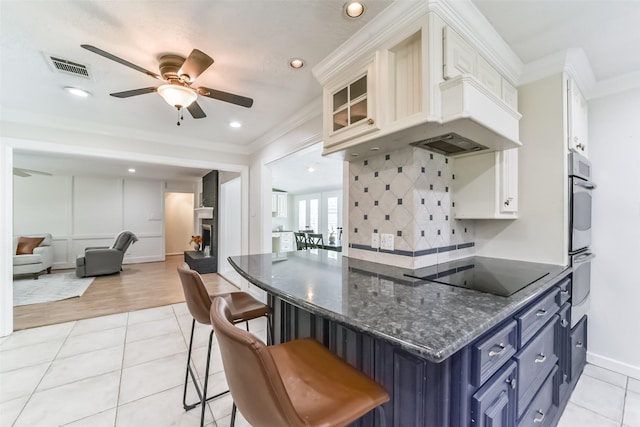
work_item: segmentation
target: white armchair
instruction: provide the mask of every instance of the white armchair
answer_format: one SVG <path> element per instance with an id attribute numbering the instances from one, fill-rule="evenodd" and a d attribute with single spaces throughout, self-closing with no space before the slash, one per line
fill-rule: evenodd
<path id="1" fill-rule="evenodd" d="M 38 234 L 19 236 L 14 236 L 13 241 L 13 275 L 34 274 L 34 279 L 38 279 L 39 275 L 45 270 L 50 274 L 53 263 L 53 258 L 52 235 L 45 232 L 45 234 Z M 44 239 L 38 246 L 34 248 L 32 254 L 16 254 L 20 237 L 39 237 Z"/>

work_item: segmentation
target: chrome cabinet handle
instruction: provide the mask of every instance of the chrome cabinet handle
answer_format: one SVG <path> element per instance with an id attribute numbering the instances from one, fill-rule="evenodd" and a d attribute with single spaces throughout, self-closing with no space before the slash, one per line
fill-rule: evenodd
<path id="1" fill-rule="evenodd" d="M 505 200 L 504 204 L 505 206 L 509 206 L 510 202 L 510 200 L 508 199 L 506 200 Z"/>
<path id="2" fill-rule="evenodd" d="M 374 124 L 374 120 L 371 118 L 369 118 L 367 122 L 369 125 L 373 125 Z"/>
<path id="3" fill-rule="evenodd" d="M 538 317 L 541 317 L 546 315 L 547 314 L 547 310 L 541 309 L 536 313 L 537 318 Z"/>
<path id="4" fill-rule="evenodd" d="M 576 344 L 576 348 L 582 348 L 583 346 L 583 342 L 579 341 Z"/>
<path id="5" fill-rule="evenodd" d="M 562 327 L 566 327 L 568 324 L 567 320 L 566 319 L 562 319 L 561 324 Z"/>
<path id="6" fill-rule="evenodd" d="M 541 363 L 545 362 L 547 357 L 543 353 L 539 353 L 539 354 L 534 361 L 536 363 Z"/>
<path id="7" fill-rule="evenodd" d="M 568 294 L 569 292 L 569 290 L 567 289 L 563 289 L 559 292 L 563 294 Z"/>
<path id="8" fill-rule="evenodd" d="M 544 420 L 545 416 L 544 412 L 542 410 L 538 410 L 535 412 L 541 416 L 539 417 L 534 418 L 533 422 L 536 423 L 540 423 Z"/>
<path id="9" fill-rule="evenodd" d="M 510 379 L 509 378 L 505 380 L 506 383 L 510 385 L 512 389 L 515 389 L 516 387 L 516 378 Z"/>
<path id="10" fill-rule="evenodd" d="M 493 357 L 502 353 L 505 349 L 506 348 L 504 344 L 502 343 L 501 343 L 497 346 L 501 349 L 497 351 L 492 350 L 488 353 L 490 357 Z"/>

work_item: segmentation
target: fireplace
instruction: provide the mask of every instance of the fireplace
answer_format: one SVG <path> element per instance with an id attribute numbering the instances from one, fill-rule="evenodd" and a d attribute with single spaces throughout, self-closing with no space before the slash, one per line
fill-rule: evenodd
<path id="1" fill-rule="evenodd" d="M 203 249 L 208 246 L 211 250 L 211 240 L 212 228 L 211 224 L 202 223 L 202 245 Z"/>

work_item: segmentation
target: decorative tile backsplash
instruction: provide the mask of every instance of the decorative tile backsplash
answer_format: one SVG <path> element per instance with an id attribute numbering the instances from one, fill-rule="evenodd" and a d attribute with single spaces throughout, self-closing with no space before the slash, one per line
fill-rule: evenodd
<path id="1" fill-rule="evenodd" d="M 452 216 L 452 201 L 451 194 L 452 182 L 455 178 L 453 172 L 453 159 L 421 149 L 409 146 L 391 153 L 350 162 L 349 193 L 349 239 L 351 248 L 371 251 L 371 233 L 390 233 L 395 235 L 393 256 L 415 258 L 440 252 L 448 252 L 473 246 L 474 236 L 473 222 L 468 220 L 455 220 Z M 404 259 L 395 264 L 406 266 L 408 261 Z M 350 256 L 358 257 L 358 251 L 350 251 Z M 370 253 L 365 255 L 367 259 L 375 261 Z M 389 259 L 388 251 L 385 258 L 387 264 Z"/>

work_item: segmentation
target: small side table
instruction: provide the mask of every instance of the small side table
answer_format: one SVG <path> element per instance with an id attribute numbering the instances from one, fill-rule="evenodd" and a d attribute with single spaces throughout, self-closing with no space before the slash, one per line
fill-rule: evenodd
<path id="1" fill-rule="evenodd" d="M 190 268 L 196 271 L 201 274 L 212 273 L 217 273 L 217 268 L 216 261 L 215 257 L 211 256 L 206 257 L 203 251 L 184 251 L 184 261 L 188 264 Z"/>

